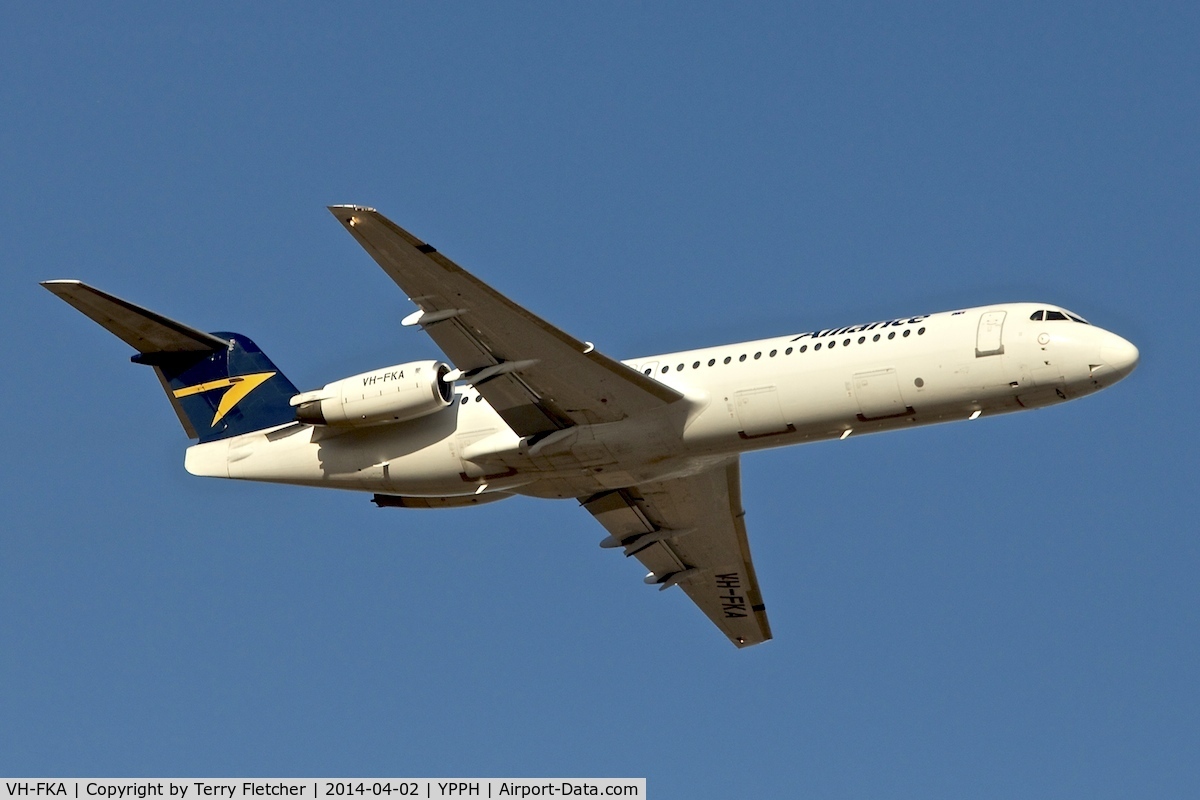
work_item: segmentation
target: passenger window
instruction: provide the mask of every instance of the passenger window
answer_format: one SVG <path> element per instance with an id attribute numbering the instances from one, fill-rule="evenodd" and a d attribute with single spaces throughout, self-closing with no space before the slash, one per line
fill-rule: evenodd
<path id="1" fill-rule="evenodd" d="M 865 336 L 861 337 L 859 337 L 858 342 L 859 344 L 863 344 L 865 341 Z"/>
<path id="2" fill-rule="evenodd" d="M 743 354 L 739 356 L 739 362 L 743 362 L 745 361 L 747 356 Z"/>
<path id="3" fill-rule="evenodd" d="M 769 354 L 769 357 L 775 357 L 777 353 L 777 350 L 771 350 Z"/>
<path id="4" fill-rule="evenodd" d="M 676 367 L 677 371 L 683 371 L 685 367 L 685 365 L 681 363 Z"/>
<path id="5" fill-rule="evenodd" d="M 1067 321 L 1066 315 L 1060 312 L 1051 310 L 1047 310 L 1044 318 L 1048 321 Z"/>
<path id="6" fill-rule="evenodd" d="M 909 337 L 911 333 L 911 329 L 905 329 L 902 334 L 905 338 Z"/>
<path id="7" fill-rule="evenodd" d="M 819 351 L 821 348 L 821 343 L 817 343 L 813 346 L 814 351 Z"/>
<path id="8" fill-rule="evenodd" d="M 661 373 L 665 374 L 665 373 L 669 372 L 670 367 L 669 366 L 665 366 L 661 368 Z"/>
<path id="9" fill-rule="evenodd" d="M 648 368 L 644 370 L 644 374 L 648 376 L 651 374 L 652 370 Z"/>
<path id="10" fill-rule="evenodd" d="M 1030 320 L 1035 321 L 1042 321 L 1044 318 L 1044 310 L 1037 310 L 1030 316 Z"/>
<path id="11" fill-rule="evenodd" d="M 873 343 L 874 342 L 878 342 L 880 339 L 880 334 L 875 334 L 872 338 Z"/>
<path id="12" fill-rule="evenodd" d="M 887 338 L 890 339 L 888 340 L 894 339 L 896 335 L 894 331 L 890 332 L 889 333 Z"/>
<path id="13" fill-rule="evenodd" d="M 843 342 L 843 346 L 847 346 L 849 345 L 851 340 L 847 337 Z"/>
<path id="14" fill-rule="evenodd" d="M 760 350 L 759 352 L 754 353 L 754 359 L 757 360 L 761 357 L 762 354 Z"/>
<path id="15" fill-rule="evenodd" d="M 692 368 L 695 369 L 699 368 L 701 362 L 697 361 L 693 363 Z"/>
<path id="16" fill-rule="evenodd" d="M 834 341 L 830 341 L 827 345 L 828 348 L 832 348 L 836 346 L 837 343 L 835 339 Z"/>
<path id="17" fill-rule="evenodd" d="M 725 357 L 723 361 L 723 363 L 727 365 L 731 363 L 731 357 Z"/>
<path id="18" fill-rule="evenodd" d="M 807 348 L 807 345 L 803 345 L 799 348 L 799 352 L 802 353 L 806 352 Z"/>
<path id="19" fill-rule="evenodd" d="M 788 347 L 785 351 L 785 355 L 789 355 L 793 353 L 793 349 L 792 347 Z"/>
<path id="20" fill-rule="evenodd" d="M 922 327 L 917 330 L 918 335 L 922 335 L 925 333 L 926 329 Z"/>

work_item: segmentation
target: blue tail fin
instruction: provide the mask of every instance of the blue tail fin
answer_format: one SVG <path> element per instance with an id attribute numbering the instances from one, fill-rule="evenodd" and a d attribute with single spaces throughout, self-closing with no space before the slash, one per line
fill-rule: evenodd
<path id="1" fill-rule="evenodd" d="M 251 339 L 235 333 L 205 333 L 76 281 L 47 281 L 42 285 L 139 351 L 131 361 L 153 366 L 187 434 L 203 443 L 284 424 L 295 420 L 294 410 L 288 402 L 298 391 Z"/>
<path id="2" fill-rule="evenodd" d="M 236 333 L 219 332 L 214 334 L 228 342 L 226 347 L 206 353 L 165 353 L 137 354 L 132 361 L 155 366 L 181 421 L 186 421 L 185 427 L 203 443 L 284 424 L 295 420 L 295 411 L 288 402 L 298 391 L 251 339 Z"/>

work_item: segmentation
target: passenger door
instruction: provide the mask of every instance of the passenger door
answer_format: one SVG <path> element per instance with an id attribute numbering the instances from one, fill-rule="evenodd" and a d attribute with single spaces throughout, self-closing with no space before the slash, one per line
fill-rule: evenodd
<path id="1" fill-rule="evenodd" d="M 1002 341 L 1002 330 L 1006 315 L 1006 311 L 989 311 L 981 315 L 977 332 L 976 357 L 999 355 L 1005 353 Z"/>

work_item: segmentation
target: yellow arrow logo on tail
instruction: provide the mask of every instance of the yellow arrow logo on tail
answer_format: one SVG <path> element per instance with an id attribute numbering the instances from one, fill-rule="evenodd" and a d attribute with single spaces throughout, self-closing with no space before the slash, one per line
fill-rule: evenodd
<path id="1" fill-rule="evenodd" d="M 259 386 L 278 373 L 271 371 L 224 378 L 174 390 L 173 395 L 178 398 L 206 392 L 217 389 L 225 388 L 229 389 L 220 400 L 217 410 L 210 427 L 213 427 L 246 396 Z"/>

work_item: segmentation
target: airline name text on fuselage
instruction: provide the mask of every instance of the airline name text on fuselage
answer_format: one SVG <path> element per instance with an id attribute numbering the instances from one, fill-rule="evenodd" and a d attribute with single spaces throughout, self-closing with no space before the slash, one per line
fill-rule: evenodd
<path id="1" fill-rule="evenodd" d="M 805 332 L 794 337 L 791 341 L 797 341 L 804 338 L 819 338 L 861 332 L 889 327 L 899 327 L 911 324 L 916 324 L 928 319 L 930 315 L 920 315 L 910 318 L 905 318 L 882 321 L 833 329 L 825 329 L 815 332 Z"/>

